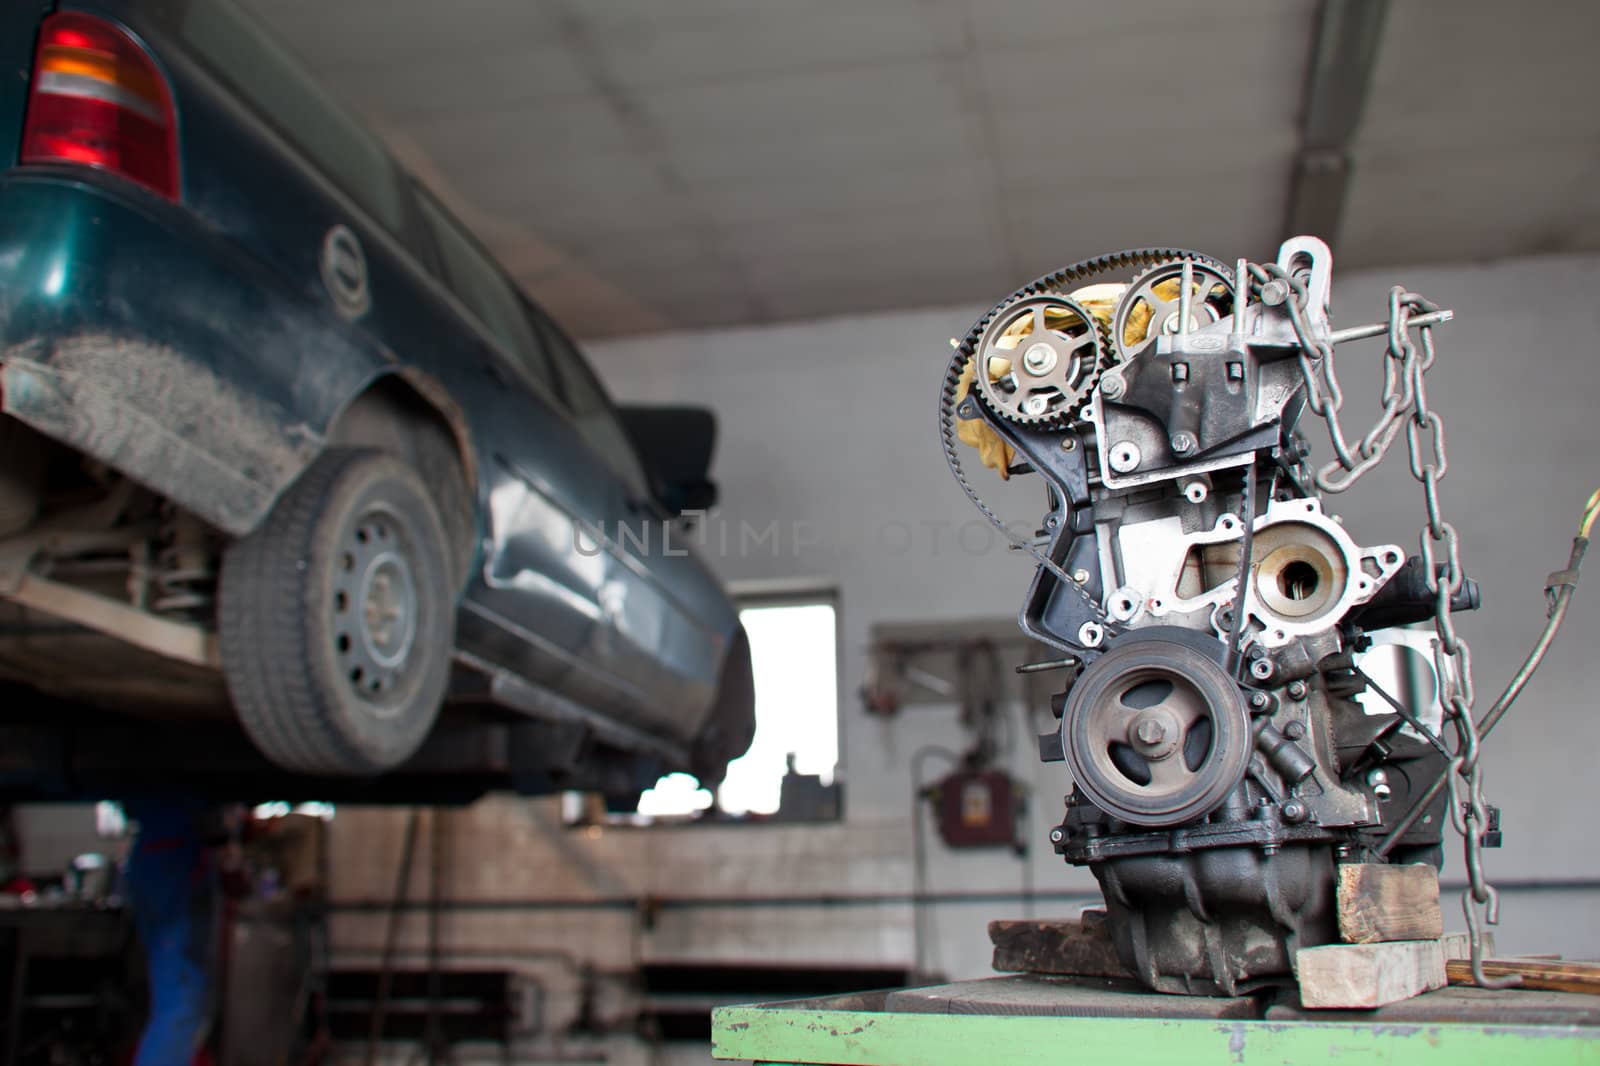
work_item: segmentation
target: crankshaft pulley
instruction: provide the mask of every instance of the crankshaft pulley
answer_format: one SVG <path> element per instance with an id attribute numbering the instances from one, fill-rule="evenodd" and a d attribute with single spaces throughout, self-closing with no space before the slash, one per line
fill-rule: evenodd
<path id="1" fill-rule="evenodd" d="M 1132 634 L 1088 667 L 1073 687 L 1062 719 L 1062 742 L 1068 765 L 1078 788 L 1106 813 L 1129 823 L 1160 827 L 1191 821 L 1214 809 L 1243 778 L 1253 746 L 1248 714 L 1239 689 L 1213 657 L 1195 647 L 1195 635 L 1186 630 L 1162 627 Z"/>

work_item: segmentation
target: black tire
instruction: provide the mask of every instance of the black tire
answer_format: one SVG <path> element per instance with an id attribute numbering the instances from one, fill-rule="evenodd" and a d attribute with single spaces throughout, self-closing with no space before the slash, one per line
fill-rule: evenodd
<path id="1" fill-rule="evenodd" d="M 454 638 L 455 566 L 444 526 L 421 477 L 400 459 L 373 450 L 333 448 L 317 459 L 279 500 L 261 526 L 227 550 L 219 590 L 219 647 L 225 681 L 244 729 L 264 755 L 283 768 L 302 773 L 346 776 L 378 773 L 401 764 L 417 750 L 434 724 L 448 681 Z"/>

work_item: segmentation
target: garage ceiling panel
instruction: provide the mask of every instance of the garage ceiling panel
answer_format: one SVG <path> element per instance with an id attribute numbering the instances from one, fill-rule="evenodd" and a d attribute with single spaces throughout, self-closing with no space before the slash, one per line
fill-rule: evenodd
<path id="1" fill-rule="evenodd" d="M 892 138 L 901 126 L 926 118 L 952 115 L 958 108 L 957 98 L 935 62 L 914 63 L 784 75 L 742 83 L 733 88 L 716 85 L 653 91 L 639 101 L 659 132 L 680 153 L 698 152 L 705 146 L 768 142 L 789 137 L 824 137 L 842 131 Z"/>
<path id="2" fill-rule="evenodd" d="M 1384 151 L 1409 150 L 1422 170 L 1430 148 L 1472 145 L 1484 154 L 1516 155 L 1516 146 L 1529 139 L 1564 138 L 1581 150 L 1592 147 L 1600 134 L 1600 110 L 1590 104 L 1597 46 L 1600 42 L 1600 4 L 1562 0 L 1531 0 L 1510 6 L 1487 3 L 1443 3 L 1435 1 L 1392 4 L 1363 124 L 1355 140 L 1359 150 Z"/>
<path id="3" fill-rule="evenodd" d="M 622 88 L 644 90 L 689 86 L 717 86 L 736 93 L 740 83 L 759 83 L 803 72 L 846 71 L 903 65 L 909 60 L 927 60 L 949 52 L 954 43 L 937 30 L 938 21 L 921 18 L 924 5 L 913 0 L 876 0 L 777 5 L 638 2 L 596 4 L 568 16 L 567 33 L 617 61 L 605 64 L 610 78 Z"/>
<path id="4" fill-rule="evenodd" d="M 776 235 L 791 225 L 807 225 L 816 218 L 848 219 L 860 230 L 870 231 L 879 212 L 894 212 L 908 204 L 919 205 L 948 219 L 985 210 L 989 177 L 983 163 L 957 155 L 946 163 L 862 171 L 821 180 L 802 170 L 773 182 L 711 182 L 699 190 L 699 199 L 707 205 L 719 224 L 749 228 L 760 224 Z M 938 219 L 930 217 L 927 224 L 938 225 Z"/>
<path id="5" fill-rule="evenodd" d="M 1221 255 L 1268 255 L 1283 235 L 1317 0 L 1007 0 L 819 0 L 811 4 L 751 5 L 743 0 L 613 0 L 475 0 L 445 6 L 417 0 L 245 0 L 333 90 L 367 116 L 421 175 L 511 259 L 511 272 L 577 332 L 598 335 L 953 302 L 985 305 L 1036 274 L 1074 258 L 1138 244 L 1183 244 Z M 1410 0 L 1391 4 L 1364 125 L 1356 136 L 1340 259 L 1343 266 L 1600 246 L 1600 113 L 1581 100 L 1600 23 L 1600 5 L 1533 0 L 1511 11 L 1490 0 Z"/>
<path id="6" fill-rule="evenodd" d="M 1353 193 L 1340 254 L 1360 262 L 1379 264 L 1485 259 L 1508 255 L 1530 255 L 1591 249 L 1600 220 L 1600 150 L 1592 150 L 1586 158 L 1562 144 L 1548 150 L 1526 145 L 1515 159 L 1471 150 L 1432 153 L 1451 178 L 1445 183 L 1415 169 L 1411 156 L 1373 155 L 1361 161 L 1361 178 Z"/>
<path id="7" fill-rule="evenodd" d="M 405 79 L 375 79 L 369 66 L 330 65 L 325 82 L 335 94 L 360 110 L 380 112 L 408 125 L 471 119 L 485 112 L 525 111 L 529 101 L 543 101 L 542 110 L 558 100 L 588 95 L 588 77 L 568 52 L 542 44 L 531 45 L 510 39 L 465 55 L 455 50 L 430 53 L 419 58 L 387 60 L 410 71 Z"/>
<path id="8" fill-rule="evenodd" d="M 1008 0 L 1000 5 L 988 0 L 962 0 L 976 46 L 1008 47 L 1059 44 L 1063 63 L 1096 53 L 1111 51 L 1129 69 L 1153 67 L 1187 54 L 1190 70 L 1225 69 L 1222 58 L 1237 60 L 1242 52 L 1231 48 L 1209 56 L 1191 43 L 1214 33 L 1227 40 L 1248 39 L 1263 26 L 1307 25 L 1315 6 L 1314 0 L 1206 0 L 1133 0 L 1067 3 L 1060 0 Z"/>
<path id="9" fill-rule="evenodd" d="M 953 109 L 934 111 L 924 109 L 913 123 L 900 119 L 850 126 L 824 123 L 800 128 L 776 115 L 745 138 L 701 142 L 694 151 L 678 144 L 670 147 L 672 167 L 687 183 L 780 182 L 797 179 L 841 182 L 884 171 L 910 171 L 937 167 L 972 159 L 967 121 Z"/>

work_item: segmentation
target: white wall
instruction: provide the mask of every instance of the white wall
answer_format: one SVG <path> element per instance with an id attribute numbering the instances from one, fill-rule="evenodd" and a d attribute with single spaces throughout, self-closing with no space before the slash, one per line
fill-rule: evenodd
<path id="1" fill-rule="evenodd" d="M 977 555 L 958 546 L 982 544 L 980 520 L 945 470 L 935 434 L 935 400 L 951 337 L 966 331 L 978 307 L 837 319 L 791 326 L 655 336 L 592 346 L 592 359 L 623 401 L 703 403 L 719 411 L 722 435 L 715 469 L 725 500 L 708 540 L 719 548 L 718 520 L 730 532 L 727 550 L 710 552 L 724 578 L 823 578 L 840 588 L 842 754 L 850 820 L 905 817 L 910 801 L 909 758 L 924 742 L 960 743 L 950 712 L 909 712 L 889 724 L 865 716 L 858 700 L 869 630 L 874 622 L 1014 615 L 1031 573 L 1027 562 L 999 546 Z M 1482 585 L 1486 609 L 1461 620 L 1460 631 L 1471 641 L 1483 707 L 1516 667 L 1542 621 L 1544 576 L 1564 565 L 1581 503 L 1600 481 L 1597 346 L 1600 258 L 1541 258 L 1481 267 L 1419 267 L 1335 278 L 1335 308 L 1340 326 L 1382 318 L 1388 285 L 1399 281 L 1457 312 L 1456 322 L 1439 332 L 1439 363 L 1429 379 L 1429 400 L 1447 419 L 1450 465 L 1442 498 L 1462 537 L 1464 564 Z M 1589 692 L 1596 593 L 1582 591 L 1551 658 L 1487 749 L 1487 796 L 1504 807 L 1505 848 L 1488 857 L 1491 877 L 1518 882 L 1600 878 L 1600 854 L 1590 845 L 1592 813 L 1581 789 L 1600 751 L 1600 724 Z M 1600 954 L 1600 909 L 1589 892 L 1506 892 L 1501 947 Z M 1400 453 L 1352 494 L 1329 503 L 1362 543 L 1395 542 L 1414 552 L 1422 515 L 1419 494 Z M 1091 888 L 1088 873 L 1061 865 L 1042 842 L 1067 784 L 1059 768 L 1038 766 L 1023 752 L 1014 768 L 1036 786 L 1034 880 L 1040 889 Z M 998 915 L 992 907 L 940 909 L 943 964 L 957 974 L 981 973 L 988 963 L 983 921 Z M 999 889 L 1018 884 L 1017 864 L 999 855 L 940 856 L 936 846 L 933 889 Z M 1353 425 L 1371 420 L 1380 379 L 1375 349 L 1346 354 L 1342 378 Z M 765 529 L 776 520 L 783 538 L 775 558 L 768 544 L 740 551 L 739 528 Z M 1038 489 L 1012 495 L 1008 516 L 1037 518 Z M 1459 878 L 1460 863 L 1452 860 L 1445 877 Z"/>

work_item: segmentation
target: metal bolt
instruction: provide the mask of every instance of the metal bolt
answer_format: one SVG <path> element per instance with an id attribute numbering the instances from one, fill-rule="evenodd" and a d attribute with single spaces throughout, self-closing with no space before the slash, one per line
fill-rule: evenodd
<path id="1" fill-rule="evenodd" d="M 1028 397 L 1023 406 L 1025 412 L 1031 415 L 1038 415 L 1042 414 L 1047 410 L 1049 401 L 1046 397 L 1038 395 Z"/>
<path id="2" fill-rule="evenodd" d="M 1277 306 L 1283 304 L 1287 298 L 1289 290 L 1286 284 L 1280 280 L 1272 280 L 1262 286 L 1261 295 L 1261 301 L 1268 306 Z"/>
<path id="3" fill-rule="evenodd" d="M 1090 573 L 1086 569 L 1080 568 L 1073 571 L 1072 576 L 1073 580 L 1079 584 L 1086 584 L 1090 579 Z"/>
<path id="4" fill-rule="evenodd" d="M 1125 586 L 1116 590 L 1109 600 L 1108 608 L 1112 617 L 1119 622 L 1127 622 L 1133 620 L 1141 611 L 1143 601 L 1141 592 L 1131 587 Z"/>
<path id="5" fill-rule="evenodd" d="M 1288 695 L 1295 700 L 1300 700 L 1306 697 L 1308 689 L 1304 681 L 1296 680 L 1288 686 Z"/>
<path id="6" fill-rule="evenodd" d="M 1297 799 L 1291 799 L 1282 804 L 1282 815 L 1285 822 L 1296 823 L 1302 821 L 1306 818 L 1308 811 L 1304 803 Z"/>
<path id="7" fill-rule="evenodd" d="M 1121 441 L 1114 444 L 1109 455 L 1109 463 L 1113 470 L 1122 473 L 1132 472 L 1139 466 L 1142 457 L 1140 449 L 1131 441 Z"/>
<path id="8" fill-rule="evenodd" d="M 1174 362 L 1171 368 L 1171 375 L 1174 383 L 1185 383 L 1189 378 L 1189 369 L 1188 364 L 1180 362 Z"/>
<path id="9" fill-rule="evenodd" d="M 1252 693 L 1249 698 L 1249 702 L 1251 706 L 1258 709 L 1266 707 L 1269 701 L 1266 693 L 1258 691 Z"/>
<path id="10" fill-rule="evenodd" d="M 1051 829 L 1050 836 L 1051 843 L 1059 843 L 1064 839 L 1065 835 L 1063 831 L 1059 828 Z"/>
<path id="11" fill-rule="evenodd" d="M 1366 779 L 1368 784 L 1373 788 L 1374 795 L 1381 801 L 1387 799 L 1392 793 L 1392 788 L 1389 784 L 1386 771 L 1378 767 L 1369 772 Z"/>
<path id="12" fill-rule="evenodd" d="M 1307 731 L 1304 723 L 1297 720 L 1286 723 L 1283 731 L 1286 737 L 1292 740 L 1298 740 L 1305 736 Z"/>
<path id="13" fill-rule="evenodd" d="M 1122 395 L 1126 384 L 1120 375 L 1108 374 L 1103 377 L 1100 383 L 1100 388 L 1103 395 L 1108 398 L 1115 399 Z"/>
<path id="14" fill-rule="evenodd" d="M 1092 648 L 1098 647 L 1104 639 L 1104 628 L 1097 623 L 1092 621 L 1083 623 L 1078 632 L 1079 642 L 1084 646 Z"/>
<path id="15" fill-rule="evenodd" d="M 1077 446 L 1077 440 L 1075 436 L 1069 434 L 1063 438 L 1060 445 L 1062 449 L 1069 452 L 1075 450 Z"/>
<path id="16" fill-rule="evenodd" d="M 1055 366 L 1057 359 L 1056 353 L 1050 345 L 1043 343 L 1036 343 L 1025 352 L 1022 362 L 1025 368 L 1031 373 L 1037 376 L 1047 373 Z"/>
<path id="17" fill-rule="evenodd" d="M 1161 743 L 1166 737 L 1166 731 L 1160 722 L 1152 718 L 1145 718 L 1136 725 L 1135 735 L 1137 740 L 1144 744 L 1153 746 Z"/>
<path id="18" fill-rule="evenodd" d="M 1171 437 L 1171 445 L 1174 452 L 1180 454 L 1185 454 L 1194 450 L 1197 444 L 1193 435 L 1187 432 L 1179 432 Z"/>
<path id="19" fill-rule="evenodd" d="M 1250 666 L 1250 672 L 1253 677 L 1259 680 L 1267 680 L 1272 676 L 1274 669 L 1272 662 L 1266 659 L 1257 659 L 1252 662 Z"/>

